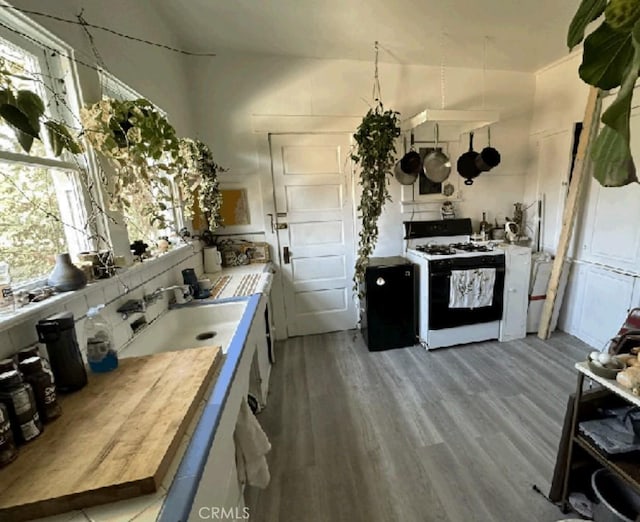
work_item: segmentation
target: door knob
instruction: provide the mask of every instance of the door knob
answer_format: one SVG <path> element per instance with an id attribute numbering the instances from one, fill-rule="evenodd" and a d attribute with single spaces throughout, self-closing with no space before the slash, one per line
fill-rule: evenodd
<path id="1" fill-rule="evenodd" d="M 289 248 L 290 247 L 286 246 L 284 247 L 283 248 L 283 254 L 284 264 L 289 264 L 290 262 L 291 253 Z"/>

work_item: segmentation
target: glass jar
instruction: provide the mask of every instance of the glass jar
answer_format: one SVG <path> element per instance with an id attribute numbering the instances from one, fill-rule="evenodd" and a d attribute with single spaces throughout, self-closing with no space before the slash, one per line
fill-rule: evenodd
<path id="1" fill-rule="evenodd" d="M 18 371 L 14 370 L 0 374 L 0 402 L 4 403 L 8 411 L 15 440 L 19 443 L 27 442 L 34 439 L 42 433 L 43 427 L 38 413 L 34 395 L 31 385 L 23 381 Z"/>
<path id="2" fill-rule="evenodd" d="M 32 357 L 22 361 L 18 366 L 23 375 L 25 381 L 31 385 L 33 391 L 38 412 L 43 422 L 48 422 L 60 416 L 62 412 L 57 399 L 55 386 L 52 374 L 46 371 L 43 364 L 43 360 L 39 357 Z"/>
<path id="3" fill-rule="evenodd" d="M 14 439 L 8 409 L 3 403 L 0 403 L 0 469 L 16 459 L 18 452 Z"/>

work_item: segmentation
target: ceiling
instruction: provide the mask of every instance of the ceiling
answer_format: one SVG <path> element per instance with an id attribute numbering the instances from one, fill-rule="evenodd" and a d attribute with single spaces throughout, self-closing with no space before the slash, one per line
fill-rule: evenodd
<path id="1" fill-rule="evenodd" d="M 565 37 L 567 28 L 580 0 L 540 0 L 524 2 L 509 0 L 306 0 L 191 0 L 179 2 L 172 0 L 154 0 L 153 7 L 174 29 L 182 45 L 192 50 L 221 52 L 232 50 L 298 57 L 373 60 L 373 41 L 380 41 L 381 61 L 406 64 L 457 66 L 522 71 L 534 71 L 566 54 Z"/>

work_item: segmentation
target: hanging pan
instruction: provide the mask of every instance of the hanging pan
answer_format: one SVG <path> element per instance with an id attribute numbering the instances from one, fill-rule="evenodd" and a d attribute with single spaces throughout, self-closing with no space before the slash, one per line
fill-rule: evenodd
<path id="1" fill-rule="evenodd" d="M 499 165 L 501 160 L 501 155 L 496 149 L 491 146 L 491 130 L 489 126 L 487 130 L 488 138 L 488 146 L 484 148 L 476 158 L 476 165 L 480 171 L 486 172 Z"/>
<path id="2" fill-rule="evenodd" d="M 394 175 L 400 184 L 405 185 L 410 185 L 415 182 L 422 171 L 422 160 L 419 153 L 414 150 L 414 136 L 412 132 L 411 137 L 411 146 L 409 151 L 405 153 L 401 160 L 397 161 L 394 167 Z M 405 151 L 406 149 L 406 140 L 405 142 Z"/>
<path id="3" fill-rule="evenodd" d="M 474 133 L 470 131 L 469 142 L 469 151 L 465 152 L 458 158 L 457 165 L 458 174 L 465 178 L 465 185 L 473 185 L 473 179 L 483 172 L 477 167 L 476 160 L 479 155 L 476 151 L 473 150 L 473 143 Z"/>
<path id="4" fill-rule="evenodd" d="M 435 125 L 435 149 L 426 156 L 423 163 L 426 177 L 431 181 L 435 183 L 441 183 L 449 177 L 451 170 L 451 163 L 449 157 L 438 148 L 439 142 L 439 127 L 437 123 Z"/>

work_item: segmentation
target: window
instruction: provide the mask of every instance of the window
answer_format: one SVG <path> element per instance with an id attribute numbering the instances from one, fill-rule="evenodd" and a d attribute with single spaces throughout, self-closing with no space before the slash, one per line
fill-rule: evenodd
<path id="1" fill-rule="evenodd" d="M 162 236 L 169 236 L 184 226 L 183 214 L 177 188 L 170 176 L 166 176 L 166 183 L 154 188 L 151 193 L 139 194 L 137 199 L 132 206 L 124 211 L 124 216 L 130 241 L 139 239 L 149 242 L 153 242 Z M 103 98 L 111 98 L 121 100 L 132 100 L 144 97 L 143 96 L 107 72 L 101 71 L 100 76 Z M 150 198 L 158 197 L 158 190 L 164 190 L 168 192 L 168 199 L 172 202 L 164 211 L 165 227 L 160 226 L 157 222 L 152 223 L 148 214 L 144 210 Z M 164 114 L 162 110 L 156 106 L 159 111 Z"/>
<path id="2" fill-rule="evenodd" d="M 83 168 L 82 160 L 65 154 L 55 157 L 44 125 L 40 124 L 39 133 L 43 141 L 34 140 L 30 152 L 25 152 L 13 128 L 1 119 L 0 124 L 0 259 L 9 263 L 14 281 L 18 283 L 41 278 L 51 271 L 57 253 L 69 252 L 74 255 L 81 251 L 90 249 L 92 233 L 88 227 L 88 215 L 80 173 Z M 2 27 L 0 34 L 0 80 L 4 89 L 8 84 L 16 90 L 26 89 L 38 94 L 45 103 L 45 117 L 66 124 L 70 129 L 79 130 L 79 121 L 76 117 L 79 103 L 75 71 L 72 63 L 65 56 L 72 51 L 34 24 L 20 16 L 2 12 L 3 22 L 47 46 L 47 50 L 30 40 Z"/>

